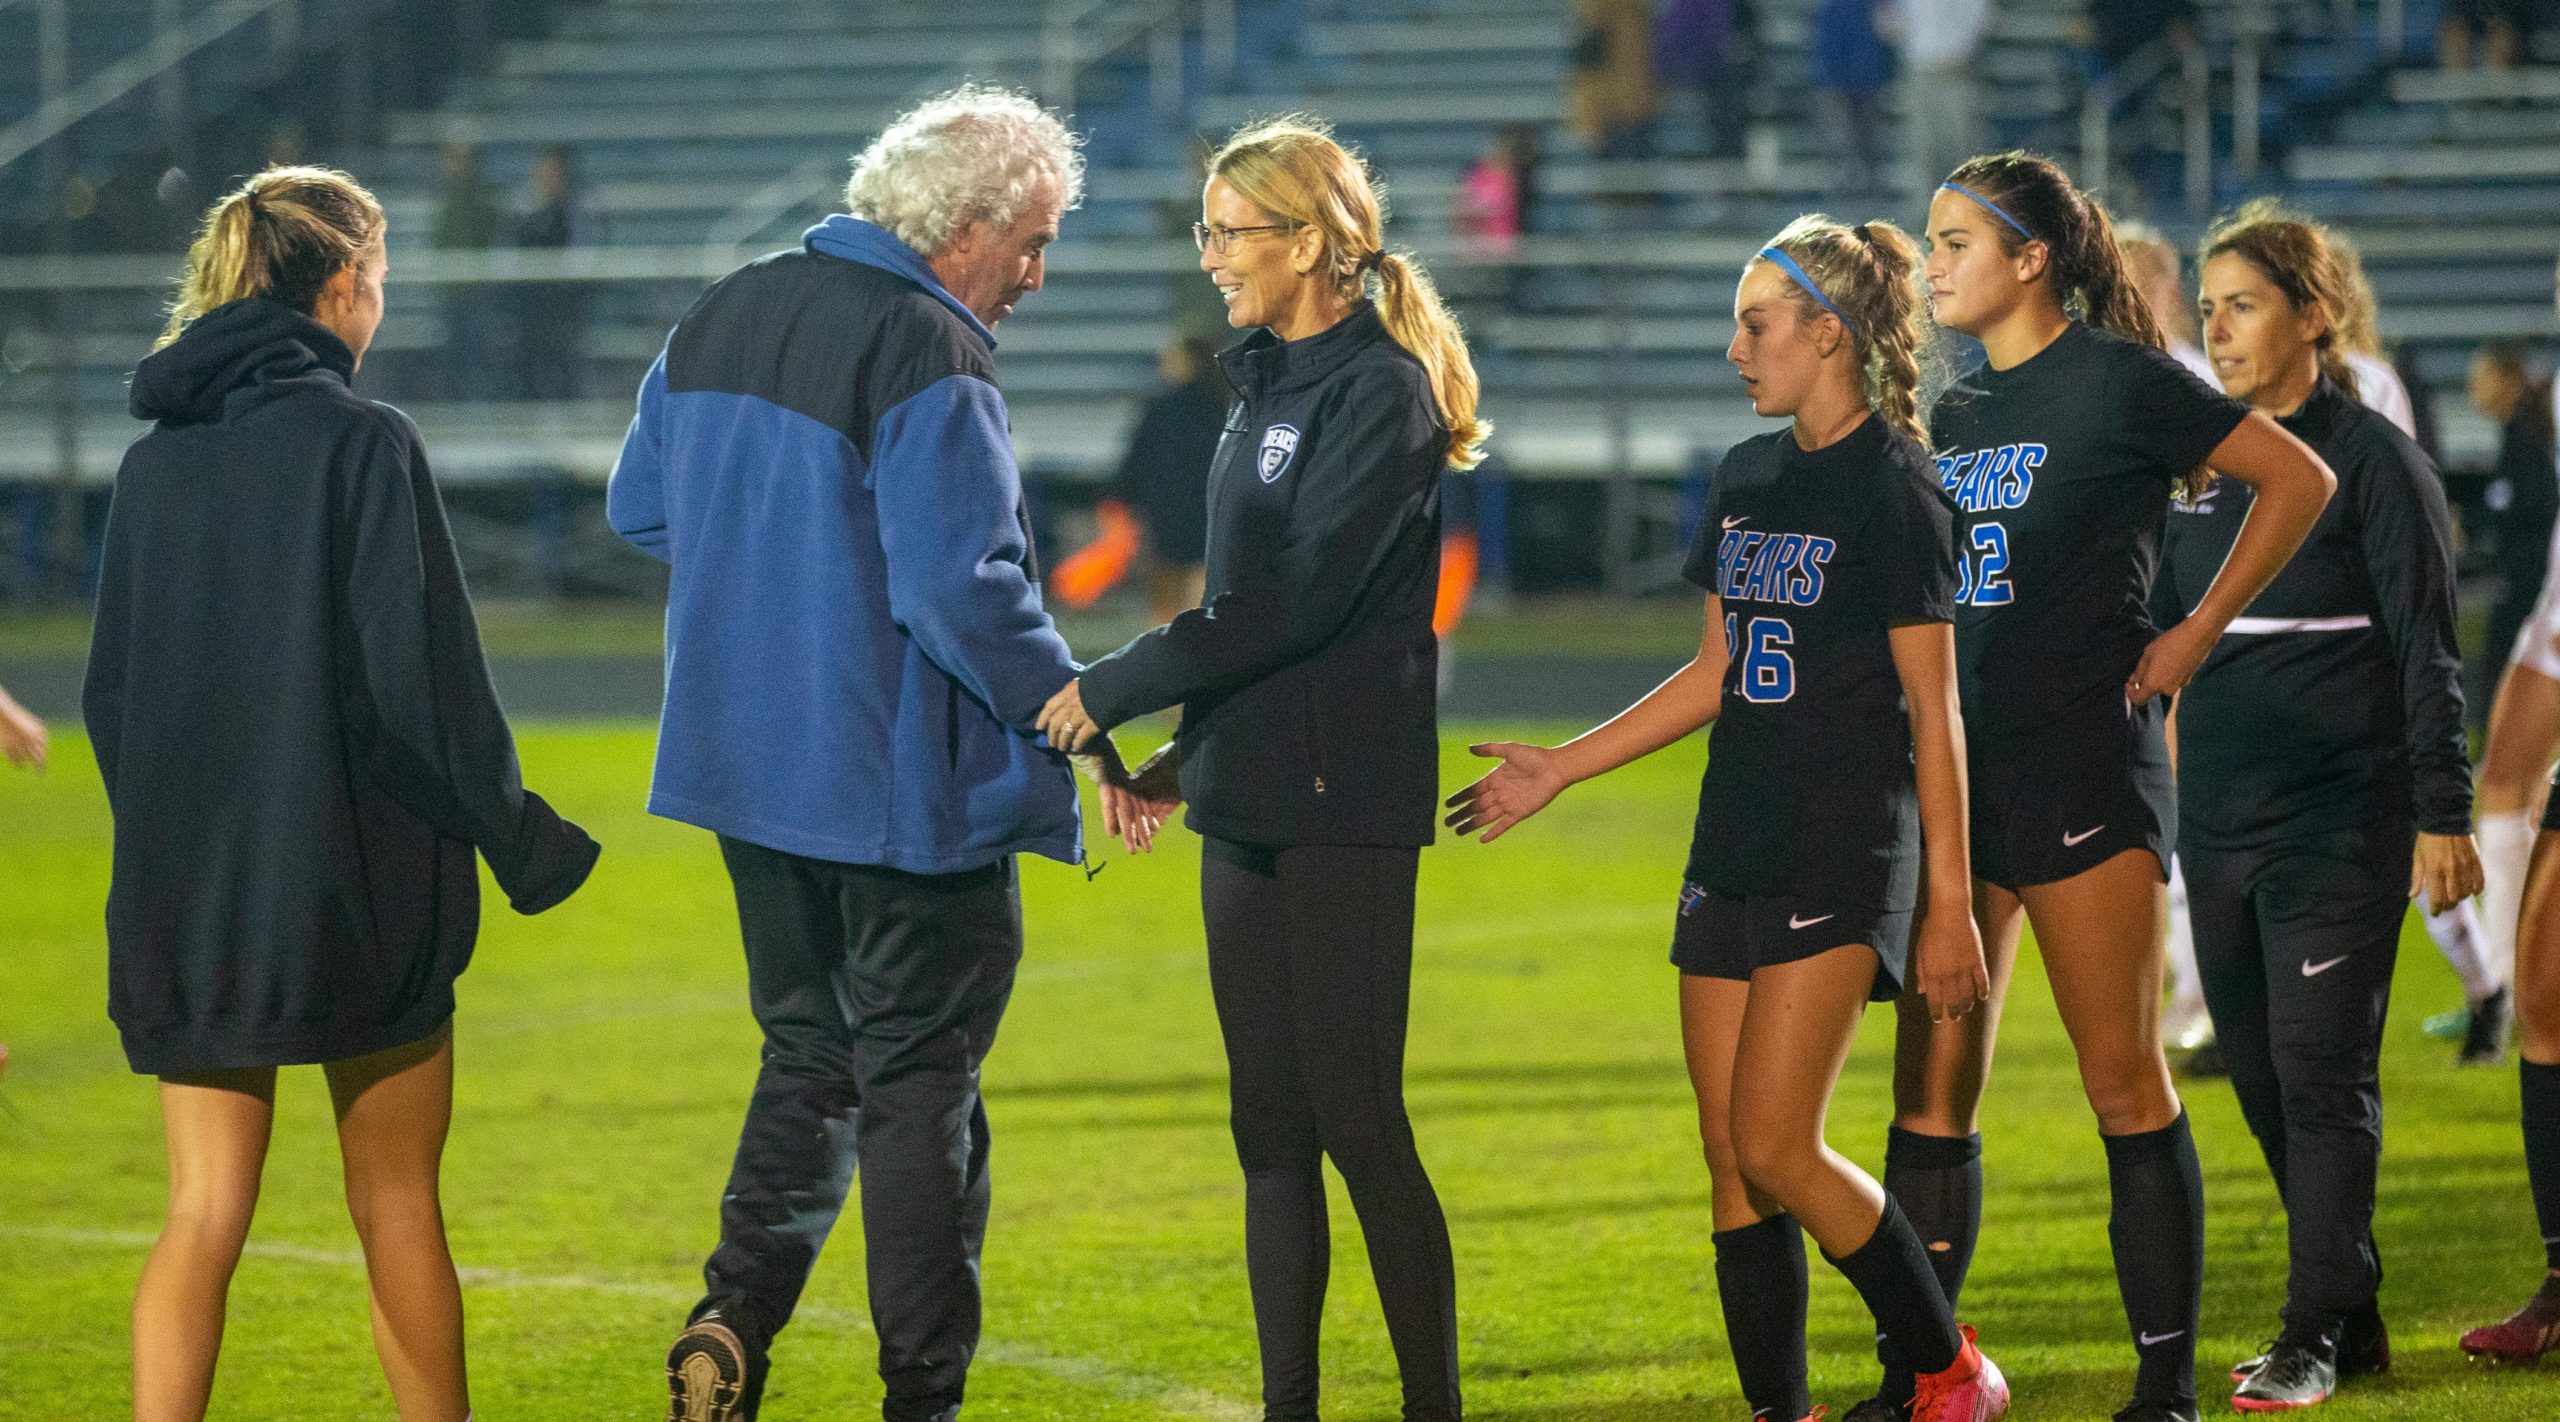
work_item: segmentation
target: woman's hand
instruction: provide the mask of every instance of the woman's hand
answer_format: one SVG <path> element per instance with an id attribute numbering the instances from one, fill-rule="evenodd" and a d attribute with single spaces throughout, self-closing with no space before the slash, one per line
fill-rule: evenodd
<path id="1" fill-rule="evenodd" d="M 1557 751 L 1549 748 L 1517 743 L 1479 743 L 1469 748 L 1478 757 L 1499 758 L 1502 763 L 1476 782 L 1451 795 L 1446 802 L 1451 811 L 1445 822 L 1462 837 L 1482 831 L 1482 841 L 1489 843 L 1551 802 L 1571 781 L 1563 771 Z"/>
<path id="2" fill-rule="evenodd" d="M 2191 616 L 2154 638 L 2143 652 L 2123 694 L 2137 706 L 2156 695 L 2172 695 L 2184 689 L 2219 640 L 2220 632 L 2210 622 Z"/>
<path id="3" fill-rule="evenodd" d="M 8 696 L 5 691 L 0 691 L 0 756 L 23 768 L 41 770 L 46 766 L 49 733 L 43 723 Z"/>
<path id="4" fill-rule="evenodd" d="M 1069 682 L 1047 702 L 1035 721 L 1035 729 L 1047 737 L 1053 746 L 1070 754 L 1081 751 L 1099 733 L 1081 699 L 1079 678 Z"/>
<path id="5" fill-rule="evenodd" d="M 1924 906 L 1913 939 L 1911 985 L 1925 998 L 1932 1022 L 1948 1022 L 1970 1013 L 1990 995 L 1986 960 L 1977 926 L 1969 910 L 1955 906 L 1935 910 Z"/>
<path id="6" fill-rule="evenodd" d="M 2481 892 L 2484 884 L 2483 868 L 2471 834 L 2442 835 L 2421 833 L 2416 838 L 2409 892 L 2413 898 L 2423 894 L 2432 910 L 2441 911 Z"/>

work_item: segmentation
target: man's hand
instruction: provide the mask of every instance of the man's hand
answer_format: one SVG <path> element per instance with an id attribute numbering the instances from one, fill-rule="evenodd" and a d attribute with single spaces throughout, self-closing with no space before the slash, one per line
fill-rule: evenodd
<path id="1" fill-rule="evenodd" d="M 1035 721 L 1035 728 L 1049 739 L 1053 746 L 1070 753 L 1080 752 L 1098 733 L 1081 699 L 1079 678 L 1069 682 L 1049 700 Z"/>

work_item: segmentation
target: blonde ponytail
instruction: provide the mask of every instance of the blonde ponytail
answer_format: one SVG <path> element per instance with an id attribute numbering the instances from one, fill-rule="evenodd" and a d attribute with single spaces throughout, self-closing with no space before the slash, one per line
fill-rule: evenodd
<path id="1" fill-rule="evenodd" d="M 250 296 L 266 296 L 308 314 L 329 278 L 357 261 L 382 238 L 386 223 L 380 204 L 370 192 L 344 173 L 320 167 L 276 167 L 257 174 L 211 205 L 188 254 L 186 271 L 155 350 L 174 342 L 189 324 L 209 310 Z"/>
<path id="2" fill-rule="evenodd" d="M 1483 446 L 1492 426 L 1477 415 L 1480 388 L 1460 323 L 1444 304 L 1426 270 L 1405 253 L 1384 252 L 1377 262 L 1380 319 L 1391 337 L 1422 364 L 1429 375 L 1435 400 L 1451 435 L 1449 464 L 1460 471 L 1474 468 L 1484 457 Z"/>
<path id="3" fill-rule="evenodd" d="M 1491 426 L 1478 415 L 1479 385 L 1459 322 L 1447 308 L 1422 265 L 1408 253 L 1387 251 L 1383 242 L 1386 199 L 1364 158 L 1335 139 L 1324 119 L 1296 113 L 1254 122 L 1239 130 L 1210 158 L 1209 171 L 1278 222 L 1316 229 L 1324 239 L 1324 266 L 1345 298 L 1369 295 L 1369 273 L 1375 271 L 1380 319 L 1392 339 L 1423 365 L 1450 439 L 1448 464 L 1463 471 L 1481 462 Z"/>

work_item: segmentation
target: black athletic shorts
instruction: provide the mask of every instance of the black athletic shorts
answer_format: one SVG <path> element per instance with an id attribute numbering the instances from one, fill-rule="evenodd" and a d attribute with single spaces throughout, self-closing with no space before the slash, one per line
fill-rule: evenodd
<path id="1" fill-rule="evenodd" d="M 1875 952 L 1879 966 L 1869 999 L 1886 1002 L 1898 996 L 1906 973 L 1914 915 L 1913 910 L 1885 911 L 1842 902 L 1826 902 L 1817 895 L 1741 896 L 1723 894 L 1699 883 L 1683 884 L 1670 957 L 1673 964 L 1685 975 L 1748 981 L 1755 969 L 1798 961 L 1850 944 L 1863 944 Z"/>
<path id="2" fill-rule="evenodd" d="M 2165 736 L 2168 699 L 2157 696 L 2137 707 L 2112 688 L 2023 736 L 1969 740 L 1971 858 L 1975 877 L 2007 889 L 2056 882 L 2093 868 L 2127 849 L 2148 849 L 2165 871 L 2174 847 L 2175 787 Z"/>

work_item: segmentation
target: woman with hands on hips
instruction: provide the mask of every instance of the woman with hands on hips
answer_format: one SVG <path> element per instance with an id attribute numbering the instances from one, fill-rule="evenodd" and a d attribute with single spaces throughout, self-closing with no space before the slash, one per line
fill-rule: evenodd
<path id="1" fill-rule="evenodd" d="M 1997 1416 L 2007 1403 L 2006 1384 L 1957 1323 L 1916 1234 L 1878 1182 L 1823 1144 L 1826 1107 L 1866 1004 L 1915 988 L 1938 1019 L 1968 1014 L 1989 992 L 1984 952 L 1970 913 L 1964 743 L 1952 626 L 1958 577 L 1953 510 L 1937 484 L 1918 411 L 1918 250 L 1889 223 L 1844 225 L 1813 215 L 1791 224 L 1745 268 L 1736 296 L 1737 332 L 1727 354 L 1761 416 L 1792 416 L 1792 427 L 1736 445 L 1719 466 L 1685 573 L 1707 593 L 1698 657 L 1618 717 L 1556 749 L 1504 743 L 1473 748 L 1504 763 L 1450 799 L 1452 828 L 1494 840 L 1572 784 L 1615 769 L 1717 722 L 1673 936 L 1685 1046 L 1711 1178 L 1718 1282 L 1742 1391 L 1759 1418 L 1815 1416 L 1806 1378 L 1804 1232 L 1855 1284 L 1915 1378 L 1912 1418 Z"/>
<path id="2" fill-rule="evenodd" d="M 1211 468 L 1205 603 L 1090 666 L 1043 710 L 1039 729 L 1073 752 L 1130 718 L 1179 704 L 1184 716 L 1171 748 L 1104 795 L 1105 826 L 1141 850 L 1178 798 L 1203 839 L 1202 894 L 1211 982 L 1229 1059 L 1236 1149 L 1246 1177 L 1247 1262 L 1262 1357 L 1265 1418 L 1285 1422 L 1318 1416 L 1317 1337 L 1329 1252 L 1322 1160 L 1335 1162 L 1358 1213 L 1402 1381 L 1406 1422 L 1453 1422 L 1460 1416 L 1453 1270 L 1446 1222 L 1413 1140 L 1401 1093 L 1418 852 L 1434 835 L 1437 765 L 1435 604 L 1442 469 L 1475 465 L 1487 428 L 1475 415 L 1478 385 L 1459 329 L 1416 262 L 1383 246 L 1381 200 L 1364 164 L 1312 119 L 1288 118 L 1250 125 L 1213 156 L 1195 239 L 1234 325 L 1253 333 L 1220 357 L 1237 395 Z"/>

